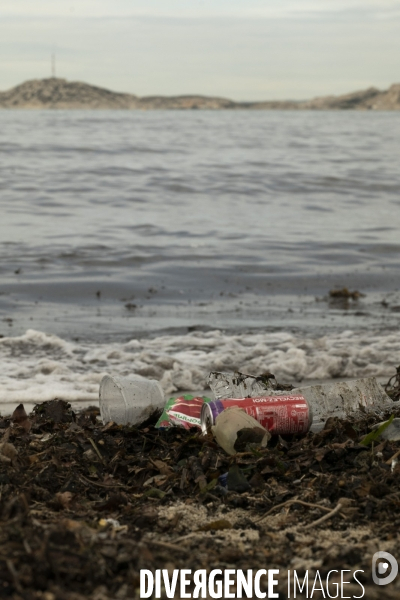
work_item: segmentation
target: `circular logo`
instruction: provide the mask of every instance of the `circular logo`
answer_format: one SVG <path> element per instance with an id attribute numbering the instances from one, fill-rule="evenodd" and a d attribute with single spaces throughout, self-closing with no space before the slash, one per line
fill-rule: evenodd
<path id="1" fill-rule="evenodd" d="M 372 561 L 372 577 L 374 582 L 378 585 L 386 585 L 392 582 L 397 577 L 398 573 L 398 565 L 397 561 L 394 556 L 389 553 L 381 551 L 374 554 Z M 391 571 L 388 570 L 391 566 Z M 383 578 L 382 575 L 387 575 Z"/>

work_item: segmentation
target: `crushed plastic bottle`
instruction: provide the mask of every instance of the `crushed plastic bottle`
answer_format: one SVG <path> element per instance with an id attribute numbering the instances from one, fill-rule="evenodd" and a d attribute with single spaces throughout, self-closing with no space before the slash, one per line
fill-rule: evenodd
<path id="1" fill-rule="evenodd" d="M 393 404 L 393 402 L 375 378 L 366 378 L 350 381 L 327 383 L 295 388 L 289 392 L 272 389 L 274 380 L 268 380 L 266 384 L 258 378 L 250 378 L 239 373 L 211 373 L 209 379 L 209 385 L 217 399 L 269 396 L 302 396 L 307 402 L 311 410 L 313 417 L 311 428 L 313 432 L 320 431 L 329 417 L 335 417 L 344 418 L 355 415 L 361 411 L 374 413 L 378 415 L 389 409 Z"/>
<path id="2" fill-rule="evenodd" d="M 126 424 L 137 425 L 142 423 L 154 414 L 162 411 L 165 405 L 165 399 L 163 390 L 159 382 L 155 380 L 149 380 L 138 376 L 129 378 L 124 378 L 107 375 L 101 380 L 99 394 L 99 403 L 101 416 L 104 423 L 112 421 L 118 424 Z"/>
<path id="3" fill-rule="evenodd" d="M 226 372 L 210 372 L 208 379 L 208 383 L 216 399 L 236 398 L 257 397 L 267 396 L 272 394 L 276 388 L 276 382 L 274 377 L 257 377 L 237 372 L 232 373 Z"/>

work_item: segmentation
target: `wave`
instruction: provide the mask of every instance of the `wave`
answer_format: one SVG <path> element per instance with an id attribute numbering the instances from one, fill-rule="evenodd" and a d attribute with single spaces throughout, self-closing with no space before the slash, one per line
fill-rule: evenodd
<path id="1" fill-rule="evenodd" d="M 355 378 L 368 376 L 387 377 L 393 375 L 400 360 L 400 334 L 391 332 L 369 333 L 365 331 L 345 331 L 317 337 L 282 332 L 229 334 L 219 330 L 203 332 L 198 331 L 182 335 L 165 335 L 153 338 L 133 339 L 125 343 L 86 343 L 69 341 L 57 336 L 30 329 L 24 335 L 0 338 L 0 403 L 2 407 L 21 402 L 30 404 L 60 397 L 70 402 L 96 403 L 101 378 L 107 373 L 127 376 L 135 374 L 160 380 L 166 395 L 181 391 L 199 391 L 205 389 L 207 374 L 213 370 L 236 370 L 255 375 L 270 370 L 280 381 L 297 383 L 306 380 L 324 380 L 334 378 Z"/>

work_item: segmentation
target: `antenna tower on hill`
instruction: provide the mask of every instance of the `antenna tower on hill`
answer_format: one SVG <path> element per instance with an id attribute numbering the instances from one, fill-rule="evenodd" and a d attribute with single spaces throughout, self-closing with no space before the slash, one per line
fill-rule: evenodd
<path id="1" fill-rule="evenodd" d="M 56 76 L 56 61 L 55 52 L 52 52 L 51 59 L 51 74 L 52 78 L 55 78 Z"/>

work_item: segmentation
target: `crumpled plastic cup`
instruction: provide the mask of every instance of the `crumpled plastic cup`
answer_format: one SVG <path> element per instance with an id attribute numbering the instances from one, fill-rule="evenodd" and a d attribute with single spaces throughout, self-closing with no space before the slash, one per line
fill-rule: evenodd
<path id="1" fill-rule="evenodd" d="M 105 375 L 100 383 L 99 398 L 99 403 L 101 416 L 104 423 L 112 421 L 118 424 L 126 424 L 137 425 L 144 422 L 155 413 L 159 413 L 163 410 L 165 403 L 164 393 L 160 383 L 155 380 L 151 380 L 138 376 L 134 376 L 127 378 Z"/>

